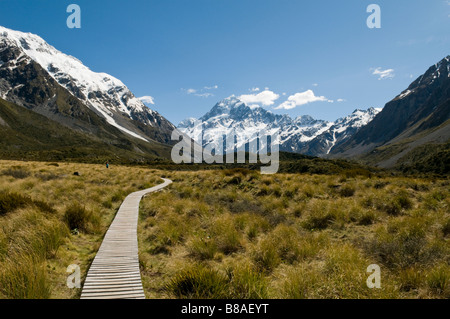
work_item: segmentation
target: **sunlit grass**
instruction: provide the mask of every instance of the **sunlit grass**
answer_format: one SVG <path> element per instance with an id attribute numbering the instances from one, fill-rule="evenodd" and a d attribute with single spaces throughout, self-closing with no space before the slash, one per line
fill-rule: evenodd
<path id="1" fill-rule="evenodd" d="M 0 161 L 0 298 L 79 298 L 80 290 L 66 288 L 66 268 L 71 264 L 80 264 L 83 280 L 107 230 L 123 200 L 129 193 L 161 183 L 160 177 L 171 178 L 174 183 L 165 189 L 144 198 L 141 203 L 138 231 L 140 267 L 146 296 L 150 298 L 440 298 L 449 298 L 450 181 L 446 180 L 393 177 L 364 176 L 347 173 L 340 175 L 281 174 L 261 176 L 258 172 L 249 170 L 163 171 L 140 167 L 111 166 L 108 170 L 102 165 Z M 367 268 L 371 263 L 381 266 L 381 289 L 369 289 L 366 284 Z"/>
<path id="2" fill-rule="evenodd" d="M 0 298 L 79 298 L 80 289 L 69 289 L 66 285 L 67 274 L 66 269 L 70 264 L 79 264 L 83 280 L 105 233 L 125 196 L 134 191 L 152 186 L 161 182 L 157 174 L 152 174 L 149 169 L 114 166 L 108 169 L 101 165 L 4 161 L 0 161 Z M 73 174 L 79 172 L 79 177 Z"/>
<path id="3" fill-rule="evenodd" d="M 444 298 L 448 295 L 449 259 L 449 182 L 444 180 L 431 180 L 411 178 L 341 175 L 320 175 L 280 174 L 268 176 L 245 170 L 227 170 L 223 171 L 173 172 L 166 174 L 175 182 L 170 188 L 148 197 L 142 202 L 139 231 L 143 277 L 146 295 L 151 298 L 423 298 Z M 368 277 L 367 266 L 378 263 L 382 272 L 382 289 L 368 289 L 366 282 Z M 176 240 L 167 241 L 168 234 L 176 235 Z M 183 227 L 177 227 L 173 220 L 180 222 Z"/>

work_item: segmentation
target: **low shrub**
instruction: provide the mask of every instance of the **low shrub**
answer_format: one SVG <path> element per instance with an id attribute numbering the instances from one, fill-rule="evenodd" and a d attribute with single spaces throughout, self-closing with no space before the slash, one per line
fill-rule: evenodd
<path id="1" fill-rule="evenodd" d="M 21 167 L 11 167 L 13 168 L 4 169 L 1 174 L 1 175 L 15 177 L 13 178 L 20 179 L 24 179 L 30 176 L 31 174 L 31 172 Z"/>
<path id="2" fill-rule="evenodd" d="M 300 233 L 293 227 L 284 225 L 280 225 L 259 242 L 253 254 L 253 260 L 261 270 L 269 272 L 273 271 L 281 263 L 291 264 L 303 258 L 307 258 L 318 252 L 315 248 L 319 248 L 320 244 L 314 239 L 314 244 L 310 240 L 312 236 L 305 234 L 301 237 Z"/>

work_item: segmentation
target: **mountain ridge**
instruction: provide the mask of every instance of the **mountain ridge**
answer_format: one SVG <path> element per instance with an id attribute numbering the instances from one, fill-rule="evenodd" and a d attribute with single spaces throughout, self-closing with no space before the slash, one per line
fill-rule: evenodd
<path id="1" fill-rule="evenodd" d="M 416 148 L 428 144 L 438 144 L 447 145 L 450 135 L 450 56 L 447 56 L 437 63 L 428 68 L 425 73 L 412 82 L 408 87 L 386 105 L 380 113 L 369 124 L 362 128 L 350 139 L 333 149 L 331 156 L 338 157 L 358 159 L 370 164 L 386 168 L 392 168 L 398 166 L 406 165 L 405 161 L 407 154 Z"/>
<path id="2" fill-rule="evenodd" d="M 108 74 L 94 72 L 82 64 L 80 60 L 65 54 L 50 45 L 37 35 L 11 30 L 0 26 L 0 51 L 4 54 L 0 55 L 0 69 L 7 68 L 11 70 L 18 65 L 29 64 L 33 62 L 41 66 L 46 73 L 69 93 L 110 124 L 127 134 L 145 141 L 152 139 L 165 143 L 170 143 L 170 133 L 176 127 L 157 112 L 145 106 L 143 102 L 136 98 L 130 90 L 118 79 Z M 0 93 L 2 98 L 21 104 L 21 102 L 8 95 L 14 87 L 8 88 L 4 86 Z M 154 134 L 155 127 L 161 134 Z"/>
<path id="3" fill-rule="evenodd" d="M 178 125 L 178 129 L 192 138 L 202 127 L 204 131 L 203 140 L 203 146 L 217 141 L 219 136 L 236 131 L 239 136 L 251 140 L 259 130 L 265 129 L 269 134 L 279 130 L 280 140 L 280 150 L 315 156 L 324 156 L 328 154 L 331 148 L 340 143 L 365 123 L 373 118 L 380 111 L 371 107 L 366 111 L 357 110 L 351 115 L 332 122 L 315 119 L 308 115 L 299 116 L 293 119 L 288 115 L 275 114 L 261 107 L 251 107 L 235 96 L 231 96 L 219 102 L 209 111 L 199 119 L 189 118 L 183 121 Z M 330 129 L 338 130 L 340 134 L 326 135 Z"/>

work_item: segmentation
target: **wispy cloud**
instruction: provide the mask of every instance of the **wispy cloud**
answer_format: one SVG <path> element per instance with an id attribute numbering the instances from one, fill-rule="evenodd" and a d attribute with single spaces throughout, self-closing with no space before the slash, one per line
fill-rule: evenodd
<path id="1" fill-rule="evenodd" d="M 308 90 L 304 92 L 297 93 L 288 97 L 288 100 L 284 102 L 274 109 L 283 109 L 287 110 L 292 109 L 296 107 L 315 102 L 321 102 L 319 101 L 332 103 L 335 101 L 329 99 L 324 96 L 316 96 L 314 92 L 312 90 Z"/>
<path id="2" fill-rule="evenodd" d="M 260 90 L 260 88 L 256 87 L 254 87 L 248 90 L 251 92 L 259 92 Z"/>
<path id="3" fill-rule="evenodd" d="M 394 69 L 386 69 L 384 70 L 380 67 L 376 68 L 374 68 L 370 69 L 372 73 L 372 75 L 374 75 L 378 76 L 378 80 L 380 80 L 391 79 L 395 77 Z"/>
<path id="4" fill-rule="evenodd" d="M 210 93 L 198 93 L 194 95 L 196 96 L 206 98 L 214 96 L 214 94 Z"/>
<path id="5" fill-rule="evenodd" d="M 143 96 L 138 98 L 140 100 L 145 104 L 150 104 L 154 105 L 155 104 L 154 102 L 154 98 L 151 96 Z"/>
<path id="6" fill-rule="evenodd" d="M 189 88 L 191 89 L 187 89 L 185 90 L 187 94 L 193 94 L 197 93 L 197 90 L 195 89 Z"/>
<path id="7" fill-rule="evenodd" d="M 213 85 L 215 86 L 205 86 L 201 89 L 200 90 L 192 88 L 186 89 L 181 89 L 187 94 L 192 95 L 204 98 L 206 98 L 214 96 L 214 94 L 208 92 L 208 91 L 215 90 L 219 88 L 218 85 Z"/>
<path id="8" fill-rule="evenodd" d="M 257 94 L 250 94 L 242 95 L 238 97 L 241 101 L 247 104 L 261 104 L 265 106 L 270 106 L 274 104 L 276 100 L 280 97 L 280 95 L 275 93 L 267 88 L 266 90 Z"/>

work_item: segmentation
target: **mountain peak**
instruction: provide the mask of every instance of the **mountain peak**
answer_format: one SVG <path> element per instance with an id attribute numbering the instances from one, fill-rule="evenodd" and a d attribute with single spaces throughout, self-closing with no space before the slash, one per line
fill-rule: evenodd
<path id="1" fill-rule="evenodd" d="M 148 137 L 153 138 L 157 135 L 153 129 L 162 127 L 166 130 L 174 129 L 173 125 L 156 112 L 147 107 L 118 79 L 106 73 L 92 71 L 79 60 L 58 50 L 49 44 L 38 35 L 13 30 L 0 26 L 0 66 L 3 70 L 3 80 L 5 84 L 0 93 L 0 97 L 16 101 L 18 96 L 14 96 L 14 88 L 18 85 L 29 85 L 34 73 L 25 74 L 20 70 L 28 66 L 35 65 L 42 69 L 43 76 L 53 80 L 61 87 L 91 110 L 102 117 L 110 125 L 134 137 L 145 141 L 149 141 Z M 7 83 L 9 80 L 20 81 L 10 88 L 11 83 Z M 35 85 L 46 86 L 46 80 Z M 47 101 L 41 101 L 43 106 Z M 136 121 L 142 124 L 137 126 Z M 167 141 L 166 134 L 163 139 Z M 51 99 L 55 97 L 45 97 Z"/>
<path id="2" fill-rule="evenodd" d="M 216 104 L 211 110 L 198 120 L 190 118 L 183 121 L 178 125 L 179 129 L 189 136 L 194 137 L 200 124 L 203 130 L 203 146 L 214 143 L 221 137 L 230 133 L 237 134 L 241 139 L 249 141 L 255 137 L 262 130 L 273 133 L 278 131 L 280 138 L 280 150 L 291 152 L 306 153 L 304 154 L 319 156 L 328 154 L 331 148 L 349 137 L 364 124 L 373 119 L 377 112 L 372 108 L 366 111 L 357 110 L 352 115 L 334 122 L 318 120 L 309 115 L 302 115 L 293 119 L 287 114 L 274 114 L 259 106 L 252 108 L 235 96 L 230 96 Z"/>
<path id="3" fill-rule="evenodd" d="M 0 40 L 7 41 L 9 45 L 13 45 L 18 48 L 27 56 L 39 64 L 61 85 L 67 89 L 75 96 L 93 106 L 99 111 L 107 115 L 111 113 L 111 108 L 131 116 L 132 111 L 137 111 L 141 112 L 146 108 L 144 104 L 132 94 L 126 86 L 118 79 L 106 73 L 92 71 L 79 60 L 56 49 L 40 37 L 34 34 L 11 30 L 0 26 Z M 74 86 L 80 89 L 75 92 L 73 89 Z"/>

